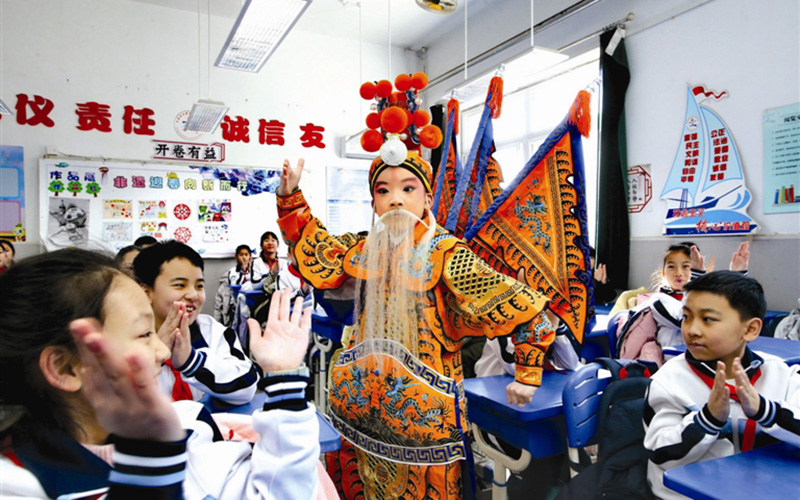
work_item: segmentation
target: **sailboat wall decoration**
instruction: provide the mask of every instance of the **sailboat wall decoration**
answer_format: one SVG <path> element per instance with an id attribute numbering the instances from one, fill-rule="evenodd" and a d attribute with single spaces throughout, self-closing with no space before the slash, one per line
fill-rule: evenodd
<path id="1" fill-rule="evenodd" d="M 746 212 L 752 196 L 745 186 L 740 157 L 731 133 L 719 115 L 701 103 L 709 99 L 716 101 L 728 96 L 726 91 L 717 93 L 708 91 L 701 85 L 687 88 L 687 105 L 680 144 L 668 178 L 660 197 L 667 202 L 668 207 L 663 229 L 663 235 L 717 235 L 744 234 L 756 232 L 759 226 Z"/>

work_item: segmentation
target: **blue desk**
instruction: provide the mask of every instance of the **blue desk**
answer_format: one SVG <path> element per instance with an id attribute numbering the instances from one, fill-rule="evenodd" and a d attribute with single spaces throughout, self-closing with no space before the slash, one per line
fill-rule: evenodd
<path id="1" fill-rule="evenodd" d="M 800 342 L 785 339 L 781 339 L 770 337 L 759 337 L 748 344 L 751 350 L 764 352 L 778 357 L 784 360 L 788 365 L 800 364 Z M 669 355 L 674 356 L 684 353 L 687 350 L 685 345 L 665 347 L 663 350 L 665 356 Z"/>
<path id="2" fill-rule="evenodd" d="M 252 415 L 257 410 L 262 409 L 266 396 L 264 393 L 257 393 L 249 404 L 235 406 L 222 402 L 207 395 L 203 397 L 200 401 L 211 413 L 232 413 Z M 323 415 L 317 412 L 317 417 L 319 424 L 319 437 L 321 453 L 325 453 L 339 450 L 341 445 L 340 434 Z"/>
<path id="3" fill-rule="evenodd" d="M 571 372 L 544 371 L 542 386 L 537 390 L 529 404 L 523 407 L 507 403 L 506 386 L 513 381 L 513 377 L 506 375 L 465 379 L 464 383 L 468 407 L 467 411 L 475 439 L 481 450 L 494 461 L 492 500 L 506 499 L 506 469 L 517 472 L 526 468 L 532 456 L 539 458 L 553 455 L 562 452 L 566 449 L 566 431 L 562 400 L 563 388 Z M 513 459 L 485 441 L 478 428 L 523 449 L 522 455 L 517 459 Z"/>
<path id="4" fill-rule="evenodd" d="M 464 383 L 467 399 L 469 420 L 485 431 L 529 451 L 533 457 L 542 458 L 566 451 L 566 432 L 562 401 L 563 388 L 570 372 L 544 371 L 542 386 L 536 391 L 531 402 L 523 408 L 507 403 L 506 386 L 514 379 L 510 376 L 506 375 L 465 379 Z"/>
<path id="5" fill-rule="evenodd" d="M 707 500 L 727 500 L 761 498 L 784 499 L 800 499 L 800 448 L 784 443 L 780 443 L 744 453 L 687 465 L 668 470 L 664 476 L 664 484 L 669 488 L 694 499 Z"/>

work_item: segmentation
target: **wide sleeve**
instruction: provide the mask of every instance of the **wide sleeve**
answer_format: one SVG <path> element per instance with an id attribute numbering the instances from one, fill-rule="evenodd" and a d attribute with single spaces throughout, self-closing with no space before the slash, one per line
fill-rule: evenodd
<path id="1" fill-rule="evenodd" d="M 277 196 L 278 213 L 279 215 L 278 224 L 285 240 L 293 246 L 293 251 L 298 263 L 298 271 L 315 289 L 324 289 L 339 288 L 348 277 L 344 270 L 344 257 L 348 250 L 362 241 L 365 237 L 349 233 L 339 236 L 330 235 L 323 224 L 311 214 L 310 209 L 300 190 L 288 196 Z"/>
<path id="2" fill-rule="evenodd" d="M 446 335 L 456 341 L 468 336 L 485 336 L 489 338 L 510 334 L 515 347 L 514 359 L 516 366 L 515 379 L 519 382 L 530 385 L 540 385 L 545 354 L 555 337 L 554 329 L 543 312 L 548 302 L 547 298 L 524 284 L 494 270 L 463 244 L 459 244 L 446 253 L 441 287 L 436 287 L 438 312 L 443 321 L 443 327 Z"/>

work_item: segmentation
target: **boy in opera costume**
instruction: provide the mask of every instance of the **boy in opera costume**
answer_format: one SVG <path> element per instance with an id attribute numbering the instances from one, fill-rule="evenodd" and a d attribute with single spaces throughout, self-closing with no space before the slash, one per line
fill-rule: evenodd
<path id="1" fill-rule="evenodd" d="M 319 220 L 314 218 L 298 186 L 303 167 L 302 158 L 294 169 L 285 160 L 278 195 L 279 225 L 298 262 L 298 270 L 311 285 L 319 289 L 339 288 L 349 280 L 357 279 L 356 320 L 353 336 L 332 359 L 329 384 L 331 420 L 344 437 L 341 451 L 328 455 L 328 469 L 344 498 L 461 499 L 464 493 L 462 468 L 467 455 L 465 405 L 460 348 L 465 337 L 511 335 L 515 345 L 516 379 L 507 388 L 508 401 L 521 406 L 529 402 L 541 380 L 543 357 L 555 337 L 553 325 L 557 317 L 546 309 L 549 300 L 529 287 L 491 269 L 471 251 L 465 243 L 437 225 L 430 209 L 432 174 L 430 166 L 416 151 L 407 151 L 397 135 L 406 128 L 404 123 L 381 149 L 381 156 L 373 161 L 368 176 L 375 221 L 368 235 L 330 235 Z"/>

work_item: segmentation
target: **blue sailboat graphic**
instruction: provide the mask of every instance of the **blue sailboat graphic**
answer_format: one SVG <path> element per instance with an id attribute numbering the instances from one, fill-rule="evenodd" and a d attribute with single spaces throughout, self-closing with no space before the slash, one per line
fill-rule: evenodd
<path id="1" fill-rule="evenodd" d="M 745 212 L 753 196 L 745 187 L 740 157 L 732 135 L 720 117 L 708 107 L 699 104 L 709 96 L 720 98 L 700 86 L 692 88 L 687 88 L 687 104 L 681 141 L 669 175 L 660 196 L 668 205 L 663 230 L 663 235 L 702 235 L 745 234 L 755 232 L 759 225 Z"/>

